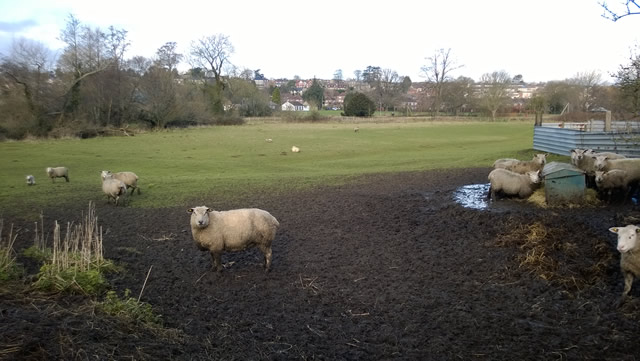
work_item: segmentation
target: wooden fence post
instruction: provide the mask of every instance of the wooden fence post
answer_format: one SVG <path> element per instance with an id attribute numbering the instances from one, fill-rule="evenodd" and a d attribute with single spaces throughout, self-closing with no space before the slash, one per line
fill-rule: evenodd
<path id="1" fill-rule="evenodd" d="M 612 123 L 612 118 L 611 111 L 607 110 L 609 111 L 606 111 L 605 120 L 605 129 L 603 129 L 607 132 L 609 132 L 611 131 Z"/>

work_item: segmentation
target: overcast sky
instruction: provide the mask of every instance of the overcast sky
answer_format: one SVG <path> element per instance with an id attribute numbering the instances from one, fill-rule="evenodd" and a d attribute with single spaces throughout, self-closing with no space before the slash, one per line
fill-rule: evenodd
<path id="1" fill-rule="evenodd" d="M 8 56 L 12 40 L 23 37 L 41 42 L 53 50 L 61 51 L 64 44 L 57 40 L 70 12 L 84 24 L 105 30 L 110 26 L 126 30 L 131 44 L 126 58 L 138 55 L 153 57 L 157 49 L 167 42 L 177 42 L 180 53 L 187 54 L 192 41 L 209 35 L 223 34 L 228 36 L 235 49 L 229 60 L 240 69 L 257 69 L 268 78 L 290 78 L 294 77 L 330 79 L 338 68 L 346 79 L 352 77 L 355 70 L 363 70 L 369 65 L 397 71 L 399 75 L 410 76 L 413 81 L 426 80 L 421 70 L 438 48 L 451 49 L 451 55 L 461 67 L 452 74 L 456 77 L 462 75 L 478 80 L 482 74 L 502 69 L 512 75 L 521 74 L 526 82 L 561 80 L 572 77 L 579 72 L 600 71 L 605 81 L 622 64 L 628 63 L 631 48 L 640 43 L 640 15 L 628 16 L 615 23 L 602 17 L 603 11 L 597 0 L 482 0 L 435 1 L 397 0 L 392 1 L 328 0 L 321 1 L 265 0 L 182 1 L 167 3 L 155 1 L 127 0 L 96 1 L 84 0 L 0 0 L 0 52 Z M 616 9 L 623 0 L 607 0 Z"/>

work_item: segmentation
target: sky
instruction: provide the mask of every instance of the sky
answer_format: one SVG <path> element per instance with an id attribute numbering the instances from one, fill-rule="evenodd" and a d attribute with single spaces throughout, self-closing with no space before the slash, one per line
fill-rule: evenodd
<path id="1" fill-rule="evenodd" d="M 595 71 L 601 73 L 603 81 L 612 81 L 610 74 L 629 61 L 631 49 L 640 44 L 640 15 L 632 15 L 614 22 L 604 18 L 600 0 L 422 0 L 366 1 L 348 0 L 303 1 L 297 0 L 242 0 L 165 2 L 136 0 L 93 1 L 89 0 L 0 0 L 0 53 L 10 55 L 12 41 L 22 38 L 40 42 L 60 55 L 65 45 L 58 39 L 71 13 L 84 25 L 105 30 L 110 26 L 126 30 L 130 46 L 125 58 L 141 55 L 151 59 L 160 47 L 168 42 L 177 42 L 179 52 L 187 56 L 192 42 L 207 36 L 222 34 L 227 36 L 235 49 L 228 60 L 239 69 L 259 70 L 267 78 L 331 79 L 341 69 L 344 79 L 354 77 L 354 72 L 371 66 L 394 70 L 401 76 L 408 76 L 415 82 L 427 80 L 422 70 L 439 49 L 450 49 L 450 55 L 457 68 L 450 74 L 454 77 L 466 76 L 478 81 L 483 74 L 503 70 L 512 75 L 522 75 L 525 82 L 542 82 L 568 79 L 579 73 Z M 612 9 L 621 9 L 623 0 L 607 0 Z M 190 66 L 185 62 L 179 69 L 186 70 Z"/>

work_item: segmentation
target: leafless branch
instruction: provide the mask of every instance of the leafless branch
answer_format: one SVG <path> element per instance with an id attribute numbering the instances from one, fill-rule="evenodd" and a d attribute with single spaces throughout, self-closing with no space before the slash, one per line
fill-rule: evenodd
<path id="1" fill-rule="evenodd" d="M 640 5 L 637 0 L 626 0 L 624 4 L 625 10 L 621 12 L 612 10 L 609 6 L 605 1 L 599 2 L 599 4 L 604 10 L 603 17 L 610 20 L 614 22 L 624 17 L 631 15 L 640 15 Z"/>

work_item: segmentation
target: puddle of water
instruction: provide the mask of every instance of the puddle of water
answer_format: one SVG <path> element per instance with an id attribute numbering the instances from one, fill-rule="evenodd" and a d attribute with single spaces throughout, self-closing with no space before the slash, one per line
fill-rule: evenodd
<path id="1" fill-rule="evenodd" d="M 454 194 L 454 198 L 456 202 L 467 208 L 478 209 L 482 210 L 488 208 L 489 204 L 487 199 L 487 195 L 489 190 L 490 184 L 486 183 L 487 184 L 476 184 L 466 185 L 457 189 Z"/>

